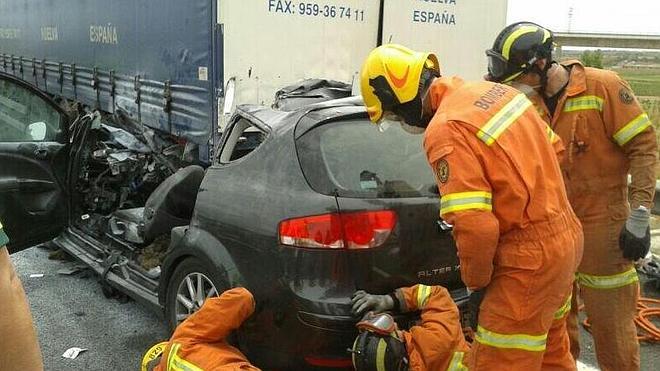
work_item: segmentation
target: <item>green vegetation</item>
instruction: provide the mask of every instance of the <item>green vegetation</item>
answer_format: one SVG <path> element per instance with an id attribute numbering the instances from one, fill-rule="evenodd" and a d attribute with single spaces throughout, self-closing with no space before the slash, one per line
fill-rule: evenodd
<path id="1" fill-rule="evenodd" d="M 633 90 L 637 96 L 648 97 L 660 97 L 660 69 L 655 69 L 651 68 L 645 69 L 639 69 L 626 68 L 622 69 L 614 69 L 623 78 L 629 82 Z"/>
<path id="2" fill-rule="evenodd" d="M 584 50 L 580 56 L 580 59 L 585 66 L 590 67 L 598 68 L 603 69 L 603 51 L 599 50 L 594 51 Z"/>
<path id="3" fill-rule="evenodd" d="M 660 142 L 660 97 L 642 97 L 638 99 L 642 105 L 649 116 L 653 124 L 656 129 L 656 134 L 658 137 L 659 144 Z"/>
<path id="4" fill-rule="evenodd" d="M 642 105 L 648 114 L 653 123 L 657 126 L 656 127 L 660 126 L 660 97 L 654 97 L 650 98 L 644 97 L 639 99 Z"/>

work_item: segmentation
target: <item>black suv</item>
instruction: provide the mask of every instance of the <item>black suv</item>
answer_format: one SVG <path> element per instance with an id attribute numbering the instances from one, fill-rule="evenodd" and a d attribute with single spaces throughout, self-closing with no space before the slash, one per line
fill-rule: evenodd
<path id="1" fill-rule="evenodd" d="M 245 286 L 253 292 L 261 308 L 234 339 L 254 363 L 268 369 L 342 368 L 351 366 L 347 350 L 355 335 L 355 319 L 350 312 L 350 295 L 359 288 L 379 294 L 414 283 L 439 284 L 449 288 L 459 303 L 466 299 L 450 227 L 438 220 L 438 190 L 423 153 L 420 136 L 408 134 L 397 126 L 380 133 L 368 120 L 364 107 L 355 99 L 331 100 L 284 111 L 258 106 L 240 106 L 229 120 L 212 164 L 206 168 L 186 161 L 186 146 L 176 139 L 141 127 L 122 115 L 105 115 L 95 112 L 71 115 L 50 97 L 23 81 L 0 73 L 0 218 L 12 240 L 11 252 L 54 238 L 54 243 L 99 273 L 108 296 L 117 290 L 147 305 L 164 316 L 172 327 L 199 308 L 205 299 L 233 286 Z"/>

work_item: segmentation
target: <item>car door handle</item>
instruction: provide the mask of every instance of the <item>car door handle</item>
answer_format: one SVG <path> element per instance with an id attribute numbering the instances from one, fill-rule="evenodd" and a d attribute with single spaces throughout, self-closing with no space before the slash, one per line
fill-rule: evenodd
<path id="1" fill-rule="evenodd" d="M 25 179 L 18 179 L 17 182 L 18 187 L 17 187 L 19 191 L 24 191 L 35 192 L 55 190 L 57 188 L 54 182 L 45 180 Z"/>
<path id="2" fill-rule="evenodd" d="M 49 156 L 49 152 L 47 149 L 43 148 L 39 148 L 34 151 L 34 157 L 37 159 L 44 160 L 48 158 Z"/>
<path id="3" fill-rule="evenodd" d="M 57 189 L 56 184 L 52 181 L 32 179 L 14 178 L 0 178 L 0 191 L 8 192 L 19 191 L 26 191 L 33 192 L 48 191 Z"/>
<path id="4" fill-rule="evenodd" d="M 0 191 L 5 192 L 17 191 L 19 186 L 18 184 L 18 180 L 14 177 L 7 177 L 5 178 L 0 178 Z"/>

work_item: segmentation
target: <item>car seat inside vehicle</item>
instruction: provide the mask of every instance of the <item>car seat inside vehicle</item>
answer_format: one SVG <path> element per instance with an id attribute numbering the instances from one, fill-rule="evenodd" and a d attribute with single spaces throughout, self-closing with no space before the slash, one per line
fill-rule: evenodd
<path id="1" fill-rule="evenodd" d="M 190 221 L 194 208 L 198 191 L 204 176 L 204 169 L 196 165 L 191 165 L 179 170 L 162 182 L 148 198 L 144 207 L 119 210 L 114 213 L 109 222 L 109 228 L 112 235 L 122 238 L 127 241 L 140 244 L 149 243 L 159 236 L 170 232 L 173 227 L 187 225 Z"/>

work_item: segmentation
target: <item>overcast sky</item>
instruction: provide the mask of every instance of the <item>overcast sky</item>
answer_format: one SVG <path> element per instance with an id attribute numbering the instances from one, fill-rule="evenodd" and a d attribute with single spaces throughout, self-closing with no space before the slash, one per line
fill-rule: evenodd
<path id="1" fill-rule="evenodd" d="M 614 33 L 643 34 L 660 34 L 660 0 L 654 0 L 515 0 L 508 0 L 508 23 L 525 20 L 536 22 L 554 31 L 566 31 L 569 27 L 569 8 L 573 8 L 572 14 L 571 31 Z"/>

